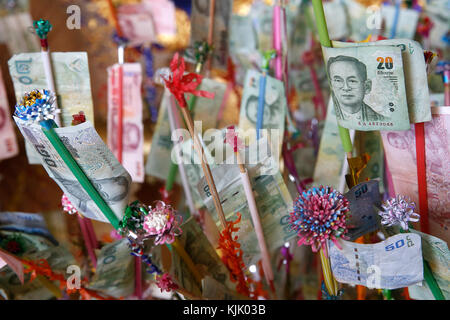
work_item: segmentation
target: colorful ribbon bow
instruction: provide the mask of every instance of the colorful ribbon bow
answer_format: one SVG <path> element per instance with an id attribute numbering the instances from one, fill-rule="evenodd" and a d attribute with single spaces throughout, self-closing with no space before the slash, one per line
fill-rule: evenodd
<path id="1" fill-rule="evenodd" d="M 185 108 L 187 105 L 184 95 L 186 93 L 190 93 L 196 96 L 208 98 L 213 99 L 215 94 L 210 92 L 197 90 L 196 89 L 200 84 L 202 80 L 202 76 L 198 74 L 193 73 L 189 73 L 184 76 L 185 68 L 185 63 L 184 58 L 177 53 L 176 52 L 170 64 L 170 69 L 172 74 L 167 78 L 163 78 L 166 86 L 176 99 L 180 107 Z"/>

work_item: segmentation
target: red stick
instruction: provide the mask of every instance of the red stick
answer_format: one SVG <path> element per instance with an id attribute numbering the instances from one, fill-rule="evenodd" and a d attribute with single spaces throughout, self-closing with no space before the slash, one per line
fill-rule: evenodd
<path id="1" fill-rule="evenodd" d="M 419 211 L 421 216 L 420 221 L 420 227 L 421 231 L 425 233 L 429 233 L 428 203 L 427 192 L 426 169 L 425 139 L 424 123 L 416 123 L 415 126 L 416 150 L 417 172 L 418 182 L 419 204 Z"/>
<path id="2" fill-rule="evenodd" d="M 118 97 L 118 112 L 117 133 L 117 157 L 119 162 L 122 163 L 123 143 L 123 69 L 121 65 L 119 65 L 118 72 L 118 88 L 119 92 Z"/>

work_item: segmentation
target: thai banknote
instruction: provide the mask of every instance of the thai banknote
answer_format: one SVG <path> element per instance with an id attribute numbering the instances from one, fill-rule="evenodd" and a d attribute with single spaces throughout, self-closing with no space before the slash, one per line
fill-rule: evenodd
<path id="1" fill-rule="evenodd" d="M 151 10 L 154 24 L 156 32 L 158 36 L 173 36 L 176 34 L 177 30 L 175 15 L 175 5 L 172 1 L 168 0 L 144 0 L 142 3 Z"/>
<path id="2" fill-rule="evenodd" d="M 54 298 L 54 294 L 50 291 L 37 279 L 35 279 L 30 283 L 30 273 L 24 275 L 24 284 L 22 284 L 14 272 L 9 267 L 5 267 L 0 270 L 0 287 L 4 288 L 10 297 L 15 300 L 46 300 Z M 25 255 L 22 258 L 36 262 L 40 259 L 45 259 L 50 266 L 52 271 L 65 277 L 70 275 L 66 273 L 68 265 L 73 265 L 76 263 L 71 253 L 63 246 L 56 246 Z M 58 288 L 60 283 L 57 281 L 53 282 Z"/>
<path id="3" fill-rule="evenodd" d="M 448 42 L 444 41 L 447 35 L 450 30 L 450 19 L 448 13 L 449 8 L 448 3 L 444 0 L 438 0 L 434 1 L 428 2 L 424 9 L 427 15 L 431 20 L 433 24 L 429 34 L 429 40 L 430 48 L 438 48 L 443 49 L 448 48 Z"/>
<path id="4" fill-rule="evenodd" d="M 432 107 L 432 120 L 425 123 L 425 139 L 426 171 L 428 202 L 428 214 L 430 230 L 430 234 L 448 242 L 450 241 L 450 235 L 449 231 L 450 221 L 450 200 L 447 194 L 448 186 L 448 181 L 450 181 L 450 171 L 448 159 L 450 152 L 449 144 L 450 138 L 450 112 L 448 107 Z M 416 150 L 415 129 L 413 125 L 410 130 L 403 132 L 382 132 L 383 143 L 386 156 L 387 164 L 391 173 L 395 191 L 396 194 L 401 194 L 410 197 L 418 206 L 419 200 L 418 195 Z"/>
<path id="5" fill-rule="evenodd" d="M 35 52 L 40 50 L 40 46 L 38 38 L 34 33 L 29 31 L 33 26 L 33 21 L 29 12 L 13 12 L 0 17 L 0 30 L 2 30 L 0 37 L 0 42 L 6 44 L 11 55 L 26 52 Z"/>
<path id="6" fill-rule="evenodd" d="M 54 129 L 72 156 L 93 184 L 120 222 L 127 204 L 131 181 L 131 177 L 125 169 L 117 160 L 97 133 L 90 121 L 75 126 L 58 128 Z M 86 192 L 44 134 L 40 126 L 26 123 L 14 116 L 14 119 L 26 141 L 32 145 L 39 155 L 43 166 L 51 178 L 56 182 L 79 212 L 88 218 L 105 222 L 110 222 Z"/>
<path id="7" fill-rule="evenodd" d="M 221 283 L 216 280 L 210 276 L 205 276 L 202 280 L 202 297 L 206 299 L 213 300 L 246 300 L 250 298 L 241 295 L 234 291 L 227 288 Z"/>
<path id="8" fill-rule="evenodd" d="M 340 39 L 347 38 L 350 32 L 345 6 L 342 1 L 331 1 L 327 2 L 324 2 L 323 5 L 328 30 L 330 39 Z M 310 10 L 313 15 L 313 10 L 311 5 Z"/>
<path id="9" fill-rule="evenodd" d="M 121 28 L 124 37 L 126 37 L 128 41 L 127 45 L 132 46 L 138 46 L 143 44 L 155 42 L 156 38 L 156 32 L 152 12 L 145 3 L 134 3 L 121 5 L 117 9 L 117 14 L 118 22 Z"/>
<path id="10" fill-rule="evenodd" d="M 392 38 L 392 28 L 396 9 L 395 6 L 387 5 L 382 6 L 375 4 L 368 6 L 363 5 L 356 1 L 352 0 L 342 0 L 341 2 L 345 5 L 348 19 L 346 22 L 350 27 L 351 31 L 350 38 L 354 41 L 363 41 L 370 35 L 374 36 L 381 35 L 387 38 Z M 419 15 L 419 12 L 413 9 L 401 8 L 400 11 L 395 34 L 395 38 L 399 39 L 403 38 L 410 39 L 414 38 Z"/>
<path id="11" fill-rule="evenodd" d="M 94 121 L 93 105 L 91 91 L 90 79 L 87 56 L 87 52 L 53 52 L 51 56 L 55 85 L 58 97 L 58 105 L 61 110 L 61 122 L 63 126 L 70 126 L 72 121 L 72 115 L 76 114 L 83 110 L 87 120 Z M 43 62 L 40 51 L 33 53 L 23 53 L 14 55 L 8 62 L 9 70 L 14 86 L 16 100 L 20 101 L 24 94 L 33 90 L 47 88 L 47 83 L 45 75 Z M 26 144 L 28 158 L 30 164 L 39 164 L 39 157 L 34 151 L 32 147 Z"/>
<path id="12" fill-rule="evenodd" d="M 3 230 L 0 230 L 0 239 L 3 240 L 8 239 L 12 239 L 16 237 L 20 238 L 23 245 L 23 249 L 25 254 L 29 254 L 44 250 L 52 247 L 56 244 L 44 236 L 36 233 L 29 233 L 17 230 L 11 229 L 7 229 Z"/>
<path id="13" fill-rule="evenodd" d="M 108 69 L 108 124 L 107 128 L 108 134 L 108 146 L 118 159 L 119 157 L 118 151 L 119 139 L 118 135 L 119 95 L 119 82 L 120 72 L 122 72 L 122 145 L 121 163 L 130 174 L 132 178 L 133 182 L 144 182 L 145 175 L 144 170 L 143 139 L 142 104 L 141 88 L 142 76 L 141 64 L 137 63 L 126 63 L 121 65 L 117 64 Z M 122 71 L 118 70 L 122 67 Z"/>
<path id="14" fill-rule="evenodd" d="M 209 276 L 219 283 L 228 290 L 234 290 L 235 286 L 230 280 L 229 272 L 218 256 L 215 250 L 206 237 L 198 224 L 193 218 L 190 218 L 181 226 L 183 233 L 179 239 L 181 245 L 185 250 L 193 262 L 197 270 L 203 278 Z M 201 296 L 202 284 L 197 282 L 195 278 L 185 262 L 174 248 L 170 252 L 162 246 L 157 246 L 152 251 L 152 261 L 163 269 L 163 271 L 168 272 L 173 275 L 176 283 L 189 292 L 197 296 Z"/>
<path id="15" fill-rule="evenodd" d="M 88 286 L 89 288 L 117 298 L 131 295 L 133 292 L 135 284 L 135 260 L 129 247 L 127 239 L 122 239 L 107 245 L 102 248 L 98 256 L 98 262 L 95 274 Z"/>
<path id="16" fill-rule="evenodd" d="M 446 300 L 450 300 L 450 254 L 447 243 L 440 239 L 424 233 L 412 229 L 411 232 L 419 235 L 422 239 L 422 245 L 423 257 L 428 263 L 439 287 L 444 295 Z M 423 300 L 435 300 L 425 280 L 421 286 L 416 285 L 409 287 L 409 294 L 412 299 Z"/>
<path id="17" fill-rule="evenodd" d="M 360 174 L 359 181 L 364 181 L 374 179 L 378 179 L 379 183 L 379 187 L 380 193 L 384 193 L 384 174 L 385 170 L 384 165 L 384 153 L 383 146 L 380 134 L 378 131 L 359 131 L 355 133 L 354 148 L 359 155 L 366 153 L 370 156 L 370 158 L 366 166 Z"/>
<path id="18" fill-rule="evenodd" d="M 411 123 L 431 121 L 431 112 L 429 104 L 430 99 L 429 95 L 426 68 L 422 46 L 416 41 L 405 39 L 394 39 L 392 40 L 383 40 L 374 42 L 356 43 L 351 43 L 332 41 L 333 47 L 339 47 L 337 48 L 348 47 L 377 46 L 384 45 L 395 46 L 400 48 L 402 52 L 403 65 L 409 117 Z"/>
<path id="19" fill-rule="evenodd" d="M 264 102 L 264 109 L 262 129 L 266 129 L 270 137 L 271 146 L 275 159 L 279 159 L 282 145 L 283 135 L 285 128 L 285 119 L 287 102 L 283 82 L 267 75 Z M 243 138 L 247 140 L 249 144 L 253 143 L 256 139 L 256 129 L 258 106 L 258 99 L 260 91 L 260 78 L 262 74 L 253 70 L 248 70 L 245 78 L 244 89 L 242 98 L 239 122 L 239 129 L 243 134 Z"/>
<path id="20" fill-rule="evenodd" d="M 368 233 L 378 229 L 378 209 L 381 205 L 381 198 L 379 188 L 379 184 L 377 180 L 372 180 L 363 182 L 351 188 L 345 195 L 346 198 L 349 202 L 350 213 L 347 222 L 349 232 L 347 235 L 350 241 L 352 241 Z"/>
<path id="21" fill-rule="evenodd" d="M 396 27 L 395 32 L 392 29 L 394 26 L 395 17 L 397 8 L 396 6 L 383 4 L 381 7 L 381 14 L 384 24 L 383 36 L 387 38 L 409 39 L 413 39 L 415 35 L 420 12 L 418 10 L 400 7 L 399 11 L 400 10 Z"/>
<path id="22" fill-rule="evenodd" d="M 6 90 L 5 87 L 2 74 L 0 69 L 0 160 L 1 160 L 13 157 L 17 155 L 19 151 L 16 136 L 10 115 L 10 113 Z"/>
<path id="23" fill-rule="evenodd" d="M 375 244 L 361 244 L 339 239 L 339 243 L 342 247 L 341 251 L 332 241 L 328 241 L 328 250 L 333 274 L 337 281 L 342 283 L 362 285 L 370 288 L 387 289 L 394 289 L 406 287 L 423 281 L 423 262 L 420 236 L 413 233 L 404 233 L 390 237 L 383 241 Z"/>
<path id="24" fill-rule="evenodd" d="M 173 147 L 173 143 L 171 137 L 172 133 L 170 129 L 169 119 L 167 111 L 168 106 L 172 103 L 172 97 L 169 91 L 165 90 L 161 101 L 160 110 L 152 141 L 150 152 L 147 161 L 145 170 L 147 175 L 153 176 L 163 180 L 167 179 L 171 162 L 171 155 Z M 226 85 L 218 81 L 206 78 L 204 78 L 198 89 L 210 92 L 214 92 L 214 99 L 209 99 L 201 97 L 196 97 L 195 103 L 191 112 L 192 119 L 200 124 L 196 126 L 198 132 L 203 131 L 216 127 L 217 119 L 217 115 L 225 93 Z M 176 181 L 179 181 L 178 174 Z"/>
<path id="25" fill-rule="evenodd" d="M 55 245 L 59 244 L 58 243 L 48 229 L 45 220 L 41 214 L 33 213 L 11 212 L 0 212 L 0 230 L 12 231 L 37 235 L 43 236 Z"/>
<path id="26" fill-rule="evenodd" d="M 334 105 L 331 98 L 328 105 L 327 113 L 321 139 L 313 176 L 314 183 L 317 185 L 327 185 L 339 190 L 342 168 L 346 157 L 339 134 L 338 127 Z"/>
<path id="27" fill-rule="evenodd" d="M 292 209 L 292 199 L 277 167 L 275 159 L 270 153 L 270 149 L 266 139 L 260 139 L 258 143 L 254 143 L 246 150 L 244 159 L 248 159 L 247 168 L 261 221 L 264 235 L 269 252 L 273 252 L 297 234 L 289 228 L 289 214 Z M 243 252 L 243 258 L 246 265 L 256 264 L 260 257 L 260 253 L 258 244 L 242 183 L 240 177 L 240 171 L 237 164 L 220 164 L 211 170 L 227 222 L 236 220 L 238 211 L 242 216 L 242 220 L 238 225 L 241 229 L 236 233 Z M 197 187 L 205 205 L 220 230 L 219 220 L 205 178 L 202 178 Z M 258 149 L 267 151 L 263 158 L 262 152 L 257 152 Z"/>
<path id="28" fill-rule="evenodd" d="M 337 118 L 339 125 L 346 128 L 364 131 L 379 130 L 407 130 L 409 126 L 408 106 L 406 96 L 404 72 L 401 48 L 390 46 L 377 46 L 371 47 L 364 46 L 360 47 L 334 48 L 323 47 L 324 58 L 327 65 L 328 75 Z"/>
<path id="29" fill-rule="evenodd" d="M 211 64 L 214 69 L 226 70 L 227 68 L 229 32 L 229 25 L 232 9 L 232 0 L 225 0 L 212 2 L 209 0 L 192 0 L 191 17 L 191 46 L 197 42 L 208 41 L 209 28 L 213 27 L 213 39 L 212 43 L 213 47 L 212 60 Z M 213 26 L 210 26 L 210 9 L 211 3 L 215 3 L 214 13 Z"/>

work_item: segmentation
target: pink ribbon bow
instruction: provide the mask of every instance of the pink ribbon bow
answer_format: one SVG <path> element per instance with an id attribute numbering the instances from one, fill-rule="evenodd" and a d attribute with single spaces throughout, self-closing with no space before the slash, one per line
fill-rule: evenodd
<path id="1" fill-rule="evenodd" d="M 185 68 L 185 63 L 184 58 L 177 53 L 176 52 L 170 64 L 170 69 L 172 73 L 168 79 L 164 79 L 166 86 L 176 99 L 180 107 L 185 108 L 187 105 L 184 95 L 186 93 L 191 93 L 194 95 L 207 98 L 214 98 L 214 93 L 209 92 L 205 91 L 195 90 L 200 84 L 202 80 L 202 76 L 198 74 L 194 73 L 189 73 L 184 76 Z"/>

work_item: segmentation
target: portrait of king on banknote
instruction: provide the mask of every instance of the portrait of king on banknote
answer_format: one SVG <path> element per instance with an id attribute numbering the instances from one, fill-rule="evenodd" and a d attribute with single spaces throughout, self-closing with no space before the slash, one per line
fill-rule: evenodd
<path id="1" fill-rule="evenodd" d="M 371 80 L 367 78 L 367 69 L 365 64 L 353 57 L 340 55 L 340 56 L 330 58 L 327 63 L 327 70 L 330 77 L 336 109 L 336 115 L 338 119 L 356 121 L 354 120 L 373 121 L 384 120 L 383 115 L 379 114 L 363 101 L 366 94 L 370 93 L 372 85 Z"/>
<path id="2" fill-rule="evenodd" d="M 374 46 L 370 47 L 323 48 L 326 59 L 326 66 L 338 124 L 345 128 L 365 131 L 378 130 L 409 130 L 409 121 L 402 56 L 400 49 L 393 46 Z"/>

